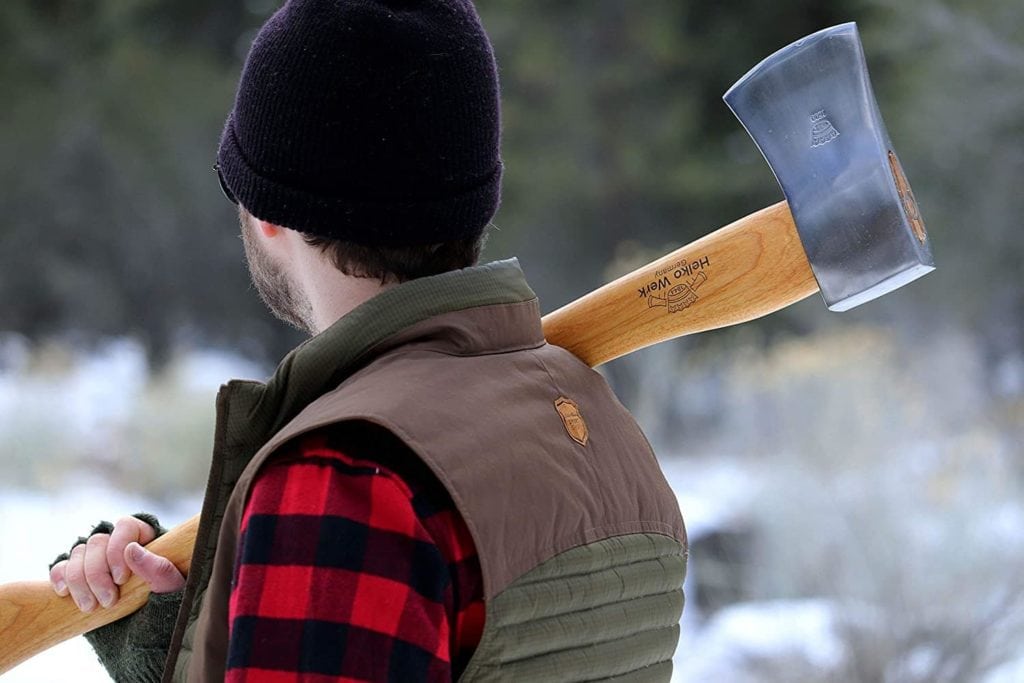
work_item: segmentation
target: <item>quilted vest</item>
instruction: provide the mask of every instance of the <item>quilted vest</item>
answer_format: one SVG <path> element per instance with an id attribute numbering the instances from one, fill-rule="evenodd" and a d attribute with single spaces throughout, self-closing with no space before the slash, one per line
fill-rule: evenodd
<path id="1" fill-rule="evenodd" d="M 163 680 L 223 681 L 227 653 L 230 583 L 241 517 L 250 486 L 260 467 L 288 440 L 326 425 L 350 421 L 371 422 L 399 438 L 439 478 L 464 518 L 480 557 L 486 618 L 480 642 L 460 681 L 668 681 L 677 641 L 686 553 L 685 532 L 675 496 L 667 485 L 645 437 L 600 376 L 564 350 L 544 342 L 537 300 L 514 262 L 501 262 L 409 282 L 377 296 L 289 355 L 267 385 L 232 382 L 219 396 L 214 460 L 189 578 Z"/>

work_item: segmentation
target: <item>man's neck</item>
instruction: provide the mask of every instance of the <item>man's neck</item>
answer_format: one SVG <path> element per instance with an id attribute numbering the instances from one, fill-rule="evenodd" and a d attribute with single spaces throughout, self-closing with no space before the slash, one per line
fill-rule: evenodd
<path id="1" fill-rule="evenodd" d="M 294 274 L 310 306 L 312 317 L 308 322 L 314 328 L 309 331 L 313 334 L 319 334 L 357 307 L 393 285 L 392 283 L 382 284 L 378 279 L 353 277 L 343 273 L 319 250 L 311 248 L 295 250 Z"/>
<path id="2" fill-rule="evenodd" d="M 355 278 L 335 271 L 341 278 L 335 278 L 307 289 L 313 313 L 316 334 L 322 332 L 357 307 L 393 285 L 391 282 L 383 286 L 379 280 L 371 278 Z"/>

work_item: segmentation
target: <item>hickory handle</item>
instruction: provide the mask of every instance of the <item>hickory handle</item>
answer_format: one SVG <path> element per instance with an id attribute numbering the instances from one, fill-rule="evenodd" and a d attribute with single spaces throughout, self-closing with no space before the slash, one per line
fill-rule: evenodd
<path id="1" fill-rule="evenodd" d="M 797 232 L 788 204 L 784 201 L 747 216 L 611 282 L 544 317 L 544 334 L 549 343 L 564 347 L 592 367 L 647 346 L 673 338 L 753 320 L 790 305 L 817 292 L 818 287 Z"/>
<path id="2" fill-rule="evenodd" d="M 146 603 L 150 592 L 147 584 L 134 575 L 120 589 L 120 600 L 109 609 L 98 608 L 90 614 L 81 612 L 71 598 L 57 596 L 48 581 L 26 581 L 0 585 L 0 675 L 18 664 L 63 641 L 112 622 L 136 611 Z M 172 529 L 146 546 L 150 550 L 169 559 L 184 574 L 188 574 L 199 520 L 198 515 Z"/>
<path id="3" fill-rule="evenodd" d="M 671 338 L 747 321 L 776 311 L 818 291 L 788 207 L 784 201 L 732 223 L 617 280 L 544 317 L 543 328 L 547 341 L 566 348 L 593 367 L 635 350 Z M 79 611 L 70 597 L 57 597 L 46 580 L 0 585 L 0 673 L 60 642 L 112 622 L 141 608 L 148 598 L 148 587 L 135 576 L 121 588 L 121 598 L 113 607 L 86 614 Z M 198 515 L 174 528 L 147 546 L 155 553 L 168 557 L 184 574 L 188 571 L 198 525 Z"/>

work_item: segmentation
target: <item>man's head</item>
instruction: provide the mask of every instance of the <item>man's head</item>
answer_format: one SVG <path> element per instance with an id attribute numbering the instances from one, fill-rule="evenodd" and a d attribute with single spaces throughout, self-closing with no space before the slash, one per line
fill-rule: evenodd
<path id="1" fill-rule="evenodd" d="M 262 27 L 250 50 L 218 150 L 217 167 L 226 192 L 241 206 L 247 252 L 259 289 L 272 308 L 291 297 L 293 312 L 282 316 L 293 324 L 302 323 L 301 272 L 290 272 L 306 260 L 282 258 L 259 225 L 297 232 L 306 246 L 347 275 L 387 284 L 472 265 L 478 258 L 485 229 L 498 206 L 500 183 L 498 84 L 492 49 L 470 0 L 290 0 Z"/>

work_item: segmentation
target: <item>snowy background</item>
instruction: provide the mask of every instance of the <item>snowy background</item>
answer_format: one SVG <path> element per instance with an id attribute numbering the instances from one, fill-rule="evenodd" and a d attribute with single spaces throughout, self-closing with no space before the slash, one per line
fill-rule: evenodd
<path id="1" fill-rule="evenodd" d="M 970 344 L 948 336 L 909 347 L 878 329 L 856 328 L 769 345 L 755 352 L 745 342 L 688 360 L 675 374 L 659 371 L 667 360 L 657 348 L 633 356 L 631 373 L 662 401 L 633 400 L 634 409 L 652 437 L 686 519 L 692 549 L 683 632 L 676 658 L 676 681 L 844 681 L 1008 683 L 1023 680 L 1024 508 L 1020 482 L 1021 366 L 1007 361 L 996 369 L 1003 394 L 991 393 L 992 378 Z M 45 577 L 47 562 L 96 521 L 139 510 L 153 510 L 172 525 L 197 512 L 208 455 L 215 389 L 226 377 L 264 377 L 267 369 L 221 352 L 194 352 L 176 358 L 152 375 L 142 348 L 126 339 L 113 340 L 87 354 L 60 347 L 31 347 L 14 336 L 0 342 L 0 449 L 5 477 L 0 483 L 0 522 L 6 538 L 0 552 L 0 582 Z M 76 639 L 25 663 L 3 678 L 12 682 L 57 681 L 71 668 L 79 681 L 106 680 L 83 639 Z"/>

